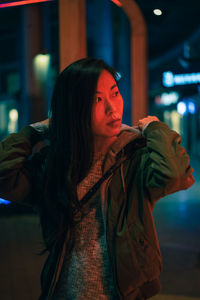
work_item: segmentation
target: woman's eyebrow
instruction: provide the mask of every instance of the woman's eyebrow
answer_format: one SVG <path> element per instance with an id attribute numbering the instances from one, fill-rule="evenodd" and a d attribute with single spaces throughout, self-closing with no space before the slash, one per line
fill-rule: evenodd
<path id="1" fill-rule="evenodd" d="M 111 90 L 115 88 L 116 86 L 117 88 L 117 84 L 115 84 L 109 89 Z"/>
<path id="2" fill-rule="evenodd" d="M 109 89 L 111 90 L 115 88 L 116 86 L 117 88 L 117 84 L 115 84 Z M 95 94 L 102 94 L 102 92 L 98 91 L 96 91 Z"/>

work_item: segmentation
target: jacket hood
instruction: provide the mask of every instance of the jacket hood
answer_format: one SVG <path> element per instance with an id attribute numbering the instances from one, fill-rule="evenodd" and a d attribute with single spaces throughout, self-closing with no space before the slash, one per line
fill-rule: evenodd
<path id="1" fill-rule="evenodd" d="M 105 157 L 102 168 L 103 169 L 103 173 L 107 171 L 116 161 L 116 158 L 118 154 L 127 144 L 136 139 L 142 136 L 142 132 L 141 131 L 138 127 L 134 126 L 132 126 L 132 127 L 122 123 L 120 132 L 115 141 L 110 147 Z"/>

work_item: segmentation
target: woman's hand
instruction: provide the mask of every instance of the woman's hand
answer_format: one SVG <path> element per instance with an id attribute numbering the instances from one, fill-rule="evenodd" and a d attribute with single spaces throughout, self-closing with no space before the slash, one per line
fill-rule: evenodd
<path id="1" fill-rule="evenodd" d="M 49 119 L 46 119 L 42 121 L 39 122 L 47 126 L 48 128 L 49 126 L 49 120 L 51 119 L 47 118 Z"/>
<path id="2" fill-rule="evenodd" d="M 155 116 L 148 116 L 144 118 L 139 120 L 138 122 L 138 126 L 140 130 L 144 131 L 144 130 L 151 122 L 155 121 L 159 121 L 159 119 Z"/>

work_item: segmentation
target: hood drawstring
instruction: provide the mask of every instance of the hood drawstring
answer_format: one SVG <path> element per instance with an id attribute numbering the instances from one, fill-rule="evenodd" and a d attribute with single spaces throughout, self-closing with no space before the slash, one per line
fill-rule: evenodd
<path id="1" fill-rule="evenodd" d="M 123 190 L 125 194 L 125 184 L 123 170 L 123 164 L 121 164 L 120 170 L 122 182 Z"/>
<path id="2" fill-rule="evenodd" d="M 125 185 L 124 175 L 123 168 L 123 163 L 121 163 L 120 170 L 121 177 L 124 194 L 126 192 Z M 123 151 L 122 155 L 124 155 L 124 149 L 122 149 L 122 153 Z"/>

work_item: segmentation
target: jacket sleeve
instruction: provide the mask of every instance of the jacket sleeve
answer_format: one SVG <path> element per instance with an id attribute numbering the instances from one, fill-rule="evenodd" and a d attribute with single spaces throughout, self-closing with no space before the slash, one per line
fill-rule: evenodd
<path id="1" fill-rule="evenodd" d="M 37 130 L 30 126 L 26 126 L 17 133 L 10 134 L 8 137 L 1 141 L 0 146 L 0 197 L 6 200 L 13 202 L 28 202 L 30 191 L 30 187 L 31 185 L 30 178 L 34 175 L 30 172 L 34 172 L 33 163 L 31 164 L 30 156 L 31 156 L 33 148 L 37 143 L 45 138 L 45 133 L 38 132 Z"/>
<path id="2" fill-rule="evenodd" d="M 193 174 L 192 176 L 193 170 L 189 163 L 189 157 L 184 148 L 180 145 L 181 141 L 180 135 L 176 132 L 170 129 L 165 123 L 158 121 L 150 123 L 144 131 L 144 135 L 146 139 L 147 151 L 143 158 L 145 160 L 143 172 L 143 181 L 146 189 L 149 195 L 151 202 L 154 202 L 160 198 L 168 194 L 173 193 L 180 190 L 186 189 L 193 185 L 194 181 Z"/>

